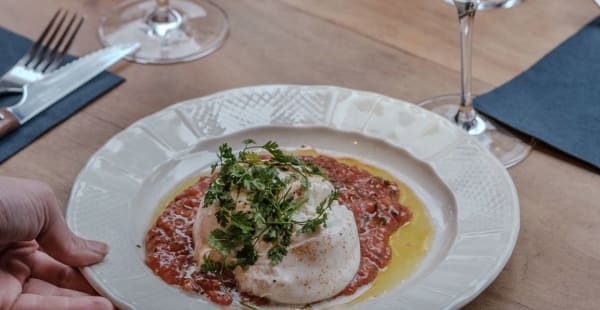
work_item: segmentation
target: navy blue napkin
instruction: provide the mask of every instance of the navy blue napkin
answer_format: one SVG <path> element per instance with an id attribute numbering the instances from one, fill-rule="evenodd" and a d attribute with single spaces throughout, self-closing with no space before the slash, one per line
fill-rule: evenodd
<path id="1" fill-rule="evenodd" d="M 108 72 L 103 72 L 35 117 L 22 126 L 3 138 L 0 138 L 0 164 L 4 161 L 31 143 L 38 137 L 88 104 L 96 98 L 114 87 L 125 80 L 118 76 Z M 0 76 L 10 69 L 28 50 L 32 44 L 32 41 L 0 27 Z M 0 95 L 0 107 L 6 107 L 16 103 L 20 100 L 20 95 Z M 67 56 L 65 61 L 70 61 L 76 57 L 71 56 Z"/>
<path id="2" fill-rule="evenodd" d="M 504 85 L 475 99 L 475 106 L 478 110 L 511 127 L 534 137 L 564 152 L 600 168 L 600 16 L 587 25 L 540 60 L 529 69 Z"/>

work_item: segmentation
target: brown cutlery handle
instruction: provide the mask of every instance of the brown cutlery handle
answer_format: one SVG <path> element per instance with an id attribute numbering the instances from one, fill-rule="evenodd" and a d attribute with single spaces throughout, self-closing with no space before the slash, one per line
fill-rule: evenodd
<path id="1" fill-rule="evenodd" d="M 19 122 L 11 112 L 4 108 L 0 108 L 0 138 L 1 138 L 6 135 L 10 132 L 18 127 L 19 127 L 20 123 Z"/>

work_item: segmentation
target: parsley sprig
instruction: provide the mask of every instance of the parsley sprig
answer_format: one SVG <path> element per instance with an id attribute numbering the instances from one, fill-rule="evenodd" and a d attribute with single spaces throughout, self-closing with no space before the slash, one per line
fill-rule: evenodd
<path id="1" fill-rule="evenodd" d="M 337 190 L 335 190 L 317 206 L 316 217 L 301 221 L 294 220 L 292 215 L 308 201 L 307 193 L 310 186 L 309 175 L 327 176 L 314 164 L 304 162 L 292 155 L 281 150 L 276 142 L 270 141 L 262 145 L 257 145 L 255 141 L 248 139 L 243 141 L 244 147 L 236 156 L 228 144 L 219 145 L 218 161 L 211 166 L 211 173 L 218 173 L 209 186 L 205 195 L 203 207 L 217 207 L 215 214 L 220 227 L 212 231 L 208 238 L 209 245 L 218 251 L 225 258 L 224 262 L 216 262 L 205 256 L 201 271 L 217 273 L 222 272 L 224 268 L 231 269 L 237 266 L 245 267 L 255 264 L 259 256 L 256 246 L 262 240 L 270 245 L 267 255 L 272 264 L 276 265 L 286 256 L 294 231 L 299 234 L 316 232 L 322 226 L 326 227 L 327 212 L 337 198 Z M 237 207 L 240 192 L 245 192 L 248 206 L 241 208 Z M 293 190 L 289 185 L 296 180 L 300 181 L 300 189 Z M 259 152 L 267 152 L 267 156 L 260 155 Z"/>

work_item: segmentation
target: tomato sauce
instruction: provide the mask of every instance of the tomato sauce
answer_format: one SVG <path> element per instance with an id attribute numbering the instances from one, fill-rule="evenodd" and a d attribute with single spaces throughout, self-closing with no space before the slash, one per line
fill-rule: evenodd
<path id="1" fill-rule="evenodd" d="M 396 184 L 370 174 L 366 170 L 340 163 L 332 157 L 322 156 L 300 156 L 302 160 L 313 163 L 321 168 L 329 177 L 330 182 L 339 190 L 338 201 L 353 212 L 358 229 L 361 251 L 361 259 L 359 269 L 353 280 L 339 295 L 352 295 L 362 286 L 372 282 L 380 270 L 386 267 L 391 259 L 391 250 L 389 240 L 391 234 L 411 219 L 411 211 L 399 203 L 399 190 Z M 202 273 L 193 256 L 194 244 L 192 236 L 192 229 L 196 211 L 200 206 L 203 195 L 212 180 L 211 176 L 204 176 L 194 185 L 186 189 L 167 205 L 147 234 L 146 239 L 146 264 L 167 283 L 180 286 L 185 290 L 204 294 L 212 301 L 220 305 L 230 305 L 236 295 L 244 301 L 259 305 L 269 303 L 265 299 L 239 294 L 235 291 L 236 283 L 232 273 L 226 271 L 219 276 Z"/>
<path id="2" fill-rule="evenodd" d="M 300 157 L 303 161 L 312 162 L 318 166 L 329 176 L 329 180 L 339 191 L 338 201 L 349 208 L 353 212 L 358 230 L 361 250 L 361 260 L 358 271 L 351 283 L 342 291 L 339 295 L 353 295 L 358 288 L 373 281 L 380 270 L 387 266 L 391 259 L 391 248 L 389 244 L 389 239 L 392 233 L 410 220 L 411 216 L 410 210 L 399 203 L 399 191 L 397 185 L 381 178 L 373 176 L 365 170 L 340 163 L 333 158 L 324 156 L 315 157 Z"/>

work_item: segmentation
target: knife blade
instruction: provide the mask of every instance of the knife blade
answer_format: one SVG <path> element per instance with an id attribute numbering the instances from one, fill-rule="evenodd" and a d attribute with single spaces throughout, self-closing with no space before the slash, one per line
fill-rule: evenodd
<path id="1" fill-rule="evenodd" d="M 27 84 L 24 88 L 21 100 L 16 104 L 7 108 L 0 108 L 0 138 L 22 125 L 70 93 L 75 90 L 130 53 L 134 51 L 139 47 L 138 43 L 116 45 L 104 48 L 81 57 L 52 72 L 44 79 Z"/>

